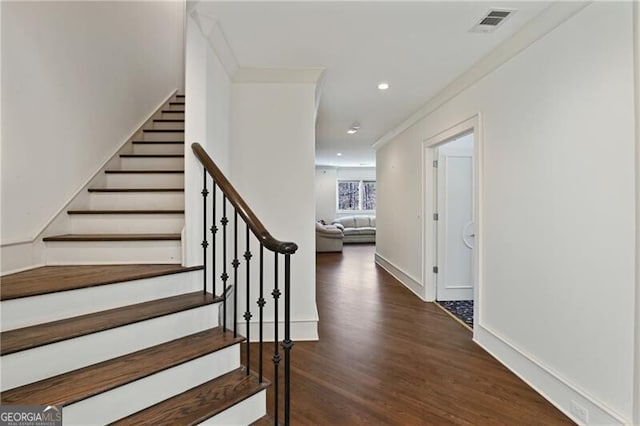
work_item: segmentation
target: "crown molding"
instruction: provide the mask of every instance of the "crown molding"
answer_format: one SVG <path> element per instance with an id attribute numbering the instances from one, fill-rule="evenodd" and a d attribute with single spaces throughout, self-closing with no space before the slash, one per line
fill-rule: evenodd
<path id="1" fill-rule="evenodd" d="M 547 34 L 579 12 L 591 2 L 579 2 L 563 2 L 553 3 L 511 37 L 503 42 L 424 104 L 421 108 L 396 127 L 378 139 L 372 146 L 377 151 L 401 133 L 468 88 Z"/>
<path id="2" fill-rule="evenodd" d="M 232 77 L 233 83 L 318 83 L 323 75 L 325 68 L 317 67 L 319 68 L 253 68 L 248 67 L 244 68 L 239 68 Z"/>

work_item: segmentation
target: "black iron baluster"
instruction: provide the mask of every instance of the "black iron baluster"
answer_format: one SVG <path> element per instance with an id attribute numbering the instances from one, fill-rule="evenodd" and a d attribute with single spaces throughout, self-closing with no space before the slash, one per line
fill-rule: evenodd
<path id="1" fill-rule="evenodd" d="M 212 186 L 212 224 L 211 228 L 212 238 L 212 293 L 215 298 L 216 295 L 216 236 L 218 231 L 218 227 L 216 225 L 216 189 L 217 185 L 214 179 Z"/>
<path id="2" fill-rule="evenodd" d="M 289 426 L 290 410 L 290 352 L 293 344 L 290 338 L 290 277 L 291 273 L 290 266 L 290 255 L 285 253 L 284 302 L 285 315 L 284 324 L 284 340 L 282 344 L 284 351 L 284 360 L 285 364 L 284 379 L 284 384 L 285 388 L 284 395 L 284 424 Z"/>
<path id="3" fill-rule="evenodd" d="M 223 195 L 223 215 L 221 219 L 221 223 L 223 227 L 223 272 L 221 275 L 223 286 L 222 290 L 223 302 L 223 331 L 227 331 L 227 303 L 226 290 L 227 286 L 226 284 L 229 277 L 227 273 L 227 230 L 228 220 L 226 216 L 226 208 L 227 200 L 226 195 Z"/>
<path id="4" fill-rule="evenodd" d="M 237 337 L 237 297 L 238 275 L 238 267 L 240 263 L 238 259 L 238 214 L 237 209 L 234 209 L 234 258 L 232 264 L 234 271 L 233 296 L 233 327 L 234 337 Z"/>
<path id="5" fill-rule="evenodd" d="M 244 257 L 246 261 L 246 310 L 244 314 L 244 318 L 246 322 L 246 360 L 247 367 L 246 371 L 247 377 L 250 373 L 250 320 L 252 316 L 250 309 L 250 261 L 252 257 L 252 254 L 250 250 L 250 230 L 248 224 L 246 226 L 246 250 L 244 254 Z"/>
<path id="6" fill-rule="evenodd" d="M 207 197 L 208 193 L 207 186 L 207 176 L 208 174 L 206 168 L 203 168 L 203 189 L 201 192 L 203 199 L 203 240 L 201 244 L 203 251 L 203 292 L 206 293 L 207 284 L 207 249 L 208 245 L 207 232 Z"/>
<path id="7" fill-rule="evenodd" d="M 274 418 L 274 424 L 278 425 L 278 412 L 279 406 L 278 402 L 279 398 L 279 381 L 278 370 L 280 359 L 278 337 L 278 300 L 281 294 L 278 285 L 278 253 L 274 251 L 274 290 L 271 292 L 274 299 L 274 353 L 273 359 L 274 367 L 274 409 L 275 413 Z"/>
<path id="8" fill-rule="evenodd" d="M 263 291 L 264 277 L 263 269 L 264 251 L 264 247 L 262 243 L 260 245 L 260 256 L 259 265 L 260 269 L 259 274 L 259 297 L 257 301 L 257 304 L 259 308 L 259 382 L 262 383 L 263 381 L 263 313 L 263 309 L 266 303 L 265 302 Z"/>

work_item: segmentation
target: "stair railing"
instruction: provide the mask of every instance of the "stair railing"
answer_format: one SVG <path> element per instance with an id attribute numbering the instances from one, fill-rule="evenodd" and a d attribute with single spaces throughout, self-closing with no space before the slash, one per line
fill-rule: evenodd
<path id="1" fill-rule="evenodd" d="M 274 422 L 277 426 L 279 419 L 279 365 L 281 360 L 280 345 L 284 354 L 283 404 L 284 408 L 284 425 L 290 425 L 290 354 L 293 344 L 290 337 L 290 311 L 291 257 L 296 251 L 298 247 L 295 243 L 279 241 L 271 235 L 199 143 L 194 143 L 191 148 L 203 167 L 203 188 L 201 192 L 203 199 L 203 239 L 201 244 L 204 258 L 204 292 L 207 293 L 207 277 L 211 277 L 213 295 L 217 297 L 216 272 L 216 259 L 221 259 L 222 272 L 220 278 L 222 285 L 220 292 L 223 296 L 223 330 L 232 332 L 235 338 L 238 333 L 238 299 L 237 295 L 238 283 L 238 272 L 241 262 L 238 256 L 238 227 L 239 218 L 245 223 L 245 250 L 244 254 L 246 273 L 246 293 L 244 319 L 246 326 L 246 372 L 250 375 L 251 355 L 251 320 L 253 316 L 250 297 L 251 283 L 251 261 L 253 256 L 250 250 L 251 234 L 256 238 L 259 244 L 258 281 L 258 295 L 256 302 L 259 319 L 258 324 L 258 380 L 263 384 L 264 308 L 267 303 L 264 297 L 266 284 L 264 274 L 265 259 L 264 249 L 274 253 L 273 262 L 274 271 L 272 296 L 274 315 L 273 377 L 274 395 Z M 233 258 L 228 264 L 228 228 L 231 221 L 227 216 L 227 204 L 233 209 L 233 238 L 231 242 Z M 232 290 L 233 322 L 230 330 L 227 323 L 227 299 L 226 294 L 228 290 Z M 284 322 L 284 339 L 279 342 L 279 299 L 283 296 Z M 222 254 L 216 252 L 216 237 L 220 229 L 215 223 L 221 207 L 219 222 L 222 227 Z M 279 284 L 279 256 L 284 256 L 284 279 L 282 291 Z M 227 283 L 229 279 L 228 266 L 233 267 L 233 285 L 229 289 Z M 210 233 L 212 240 L 211 265 L 208 259 L 209 237 Z M 222 193 L 222 205 L 217 207 L 217 189 Z M 209 201 L 208 181 L 212 182 L 211 193 L 213 198 Z M 211 208 L 211 227 L 208 220 L 208 204 Z"/>

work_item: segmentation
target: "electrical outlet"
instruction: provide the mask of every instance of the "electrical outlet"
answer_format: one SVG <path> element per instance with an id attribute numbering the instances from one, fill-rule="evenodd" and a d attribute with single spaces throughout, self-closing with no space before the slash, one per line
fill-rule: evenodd
<path id="1" fill-rule="evenodd" d="M 578 420 L 580 420 L 583 424 L 587 425 L 589 422 L 589 414 L 587 409 L 580 405 L 575 401 L 571 400 L 571 407 L 570 407 L 572 414 L 574 414 Z"/>

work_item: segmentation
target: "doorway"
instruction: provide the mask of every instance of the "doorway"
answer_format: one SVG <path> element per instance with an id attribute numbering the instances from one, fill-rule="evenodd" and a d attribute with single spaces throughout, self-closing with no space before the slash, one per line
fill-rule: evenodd
<path id="1" fill-rule="evenodd" d="M 471 330 L 479 321 L 480 313 L 480 277 L 481 240 L 477 232 L 481 227 L 480 207 L 481 149 L 480 117 L 477 115 L 424 141 L 424 222 L 424 275 L 426 300 L 434 301 Z"/>
<path id="2" fill-rule="evenodd" d="M 436 147 L 437 162 L 436 183 L 436 210 L 437 214 L 436 235 L 436 261 L 438 269 L 436 279 L 436 301 L 473 301 L 473 253 L 475 234 L 473 230 L 473 162 L 474 140 L 473 133 L 467 133 Z"/>

